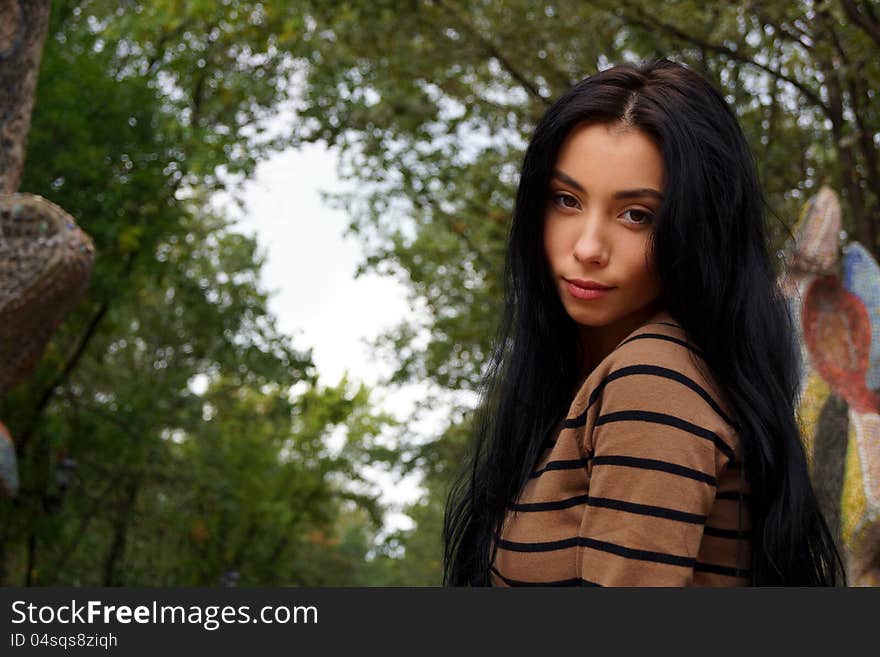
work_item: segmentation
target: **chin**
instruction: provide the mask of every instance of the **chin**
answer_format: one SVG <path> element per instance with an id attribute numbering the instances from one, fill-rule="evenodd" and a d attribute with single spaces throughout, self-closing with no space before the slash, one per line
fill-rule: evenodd
<path id="1" fill-rule="evenodd" d="M 613 314 L 601 309 L 595 309 L 592 311 L 586 311 L 582 308 L 578 308 L 573 313 L 571 309 L 566 309 L 570 318 L 579 325 L 595 327 L 601 327 L 613 322 L 617 317 Z"/>

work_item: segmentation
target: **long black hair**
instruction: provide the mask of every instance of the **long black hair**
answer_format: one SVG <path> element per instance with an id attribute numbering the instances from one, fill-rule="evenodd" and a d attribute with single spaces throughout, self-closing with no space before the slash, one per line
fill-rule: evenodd
<path id="1" fill-rule="evenodd" d="M 665 194 L 656 219 L 652 244 L 654 265 L 662 285 L 661 302 L 701 350 L 706 365 L 725 394 L 743 445 L 743 468 L 750 485 L 749 508 L 752 520 L 752 585 L 835 585 L 846 579 L 844 566 L 813 492 L 795 413 L 800 355 L 794 346 L 792 320 L 776 283 L 764 226 L 765 201 L 750 148 L 732 110 L 711 83 L 682 64 L 663 59 L 637 64 L 624 63 L 586 78 L 562 95 L 539 121 L 525 153 L 506 253 L 504 311 L 485 375 L 470 457 L 448 493 L 444 526 L 444 585 L 488 585 L 492 538 L 508 507 L 522 489 L 552 430 L 568 410 L 580 376 L 581 350 L 575 325 L 559 300 L 543 250 L 543 217 L 553 167 L 561 144 L 574 127 L 586 122 L 616 124 L 641 130 L 658 144 L 665 167 Z"/>

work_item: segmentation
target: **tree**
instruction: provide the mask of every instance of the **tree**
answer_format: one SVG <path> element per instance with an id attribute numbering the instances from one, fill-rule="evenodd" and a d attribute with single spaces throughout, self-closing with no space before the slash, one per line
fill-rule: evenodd
<path id="1" fill-rule="evenodd" d="M 240 62 L 239 76 L 223 77 L 217 71 L 241 55 L 224 48 L 208 68 L 218 81 L 173 76 L 174 61 L 133 38 L 148 31 L 117 32 L 137 6 L 97 2 L 60 2 L 51 15 L 22 189 L 50 195 L 80 217 L 100 254 L 90 294 L 54 336 L 35 374 L 1 402 L 0 412 L 20 441 L 22 486 L 18 499 L 0 501 L 0 580 L 26 584 L 143 584 L 288 583 L 339 583 L 365 576 L 365 554 L 382 518 L 377 494 L 360 475 L 365 462 L 395 461 L 396 453 L 374 441 L 391 419 L 372 411 L 368 390 L 343 381 L 332 387 L 319 386 L 310 354 L 298 352 L 277 329 L 258 279 L 263 260 L 253 239 L 234 232 L 230 221 L 207 204 L 210 193 L 222 183 L 221 165 L 243 176 L 273 146 L 260 142 L 258 121 L 278 102 L 277 75 L 262 83 L 258 48 Z M 249 13 L 234 24 L 256 40 L 263 38 Z M 345 449 L 336 455 L 326 442 L 333 431 L 345 437 Z"/>

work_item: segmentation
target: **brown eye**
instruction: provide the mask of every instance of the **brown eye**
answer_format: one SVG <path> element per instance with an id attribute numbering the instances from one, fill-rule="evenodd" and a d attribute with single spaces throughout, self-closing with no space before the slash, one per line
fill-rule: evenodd
<path id="1" fill-rule="evenodd" d="M 645 211 L 633 208 L 625 211 L 623 215 L 630 214 L 633 218 L 628 222 L 635 225 L 647 225 L 652 223 L 654 219 L 654 215 Z"/>
<path id="2" fill-rule="evenodd" d="M 554 193 L 551 198 L 557 206 L 568 209 L 577 209 L 579 206 L 577 199 L 569 194 L 561 193 Z"/>

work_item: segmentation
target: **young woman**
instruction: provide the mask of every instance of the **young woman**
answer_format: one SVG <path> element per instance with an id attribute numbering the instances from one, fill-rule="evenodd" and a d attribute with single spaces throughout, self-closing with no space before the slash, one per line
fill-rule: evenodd
<path id="1" fill-rule="evenodd" d="M 762 193 L 749 147 L 733 113 L 717 90 L 689 68 L 665 59 L 640 65 L 623 64 L 590 76 L 565 93 L 539 122 L 525 154 L 507 251 L 505 312 L 488 372 L 471 459 L 450 491 L 444 529 L 446 585 L 566 585 L 637 586 L 834 585 L 845 579 L 843 566 L 812 490 L 794 411 L 799 356 L 793 348 L 791 320 L 777 288 L 766 243 Z"/>

